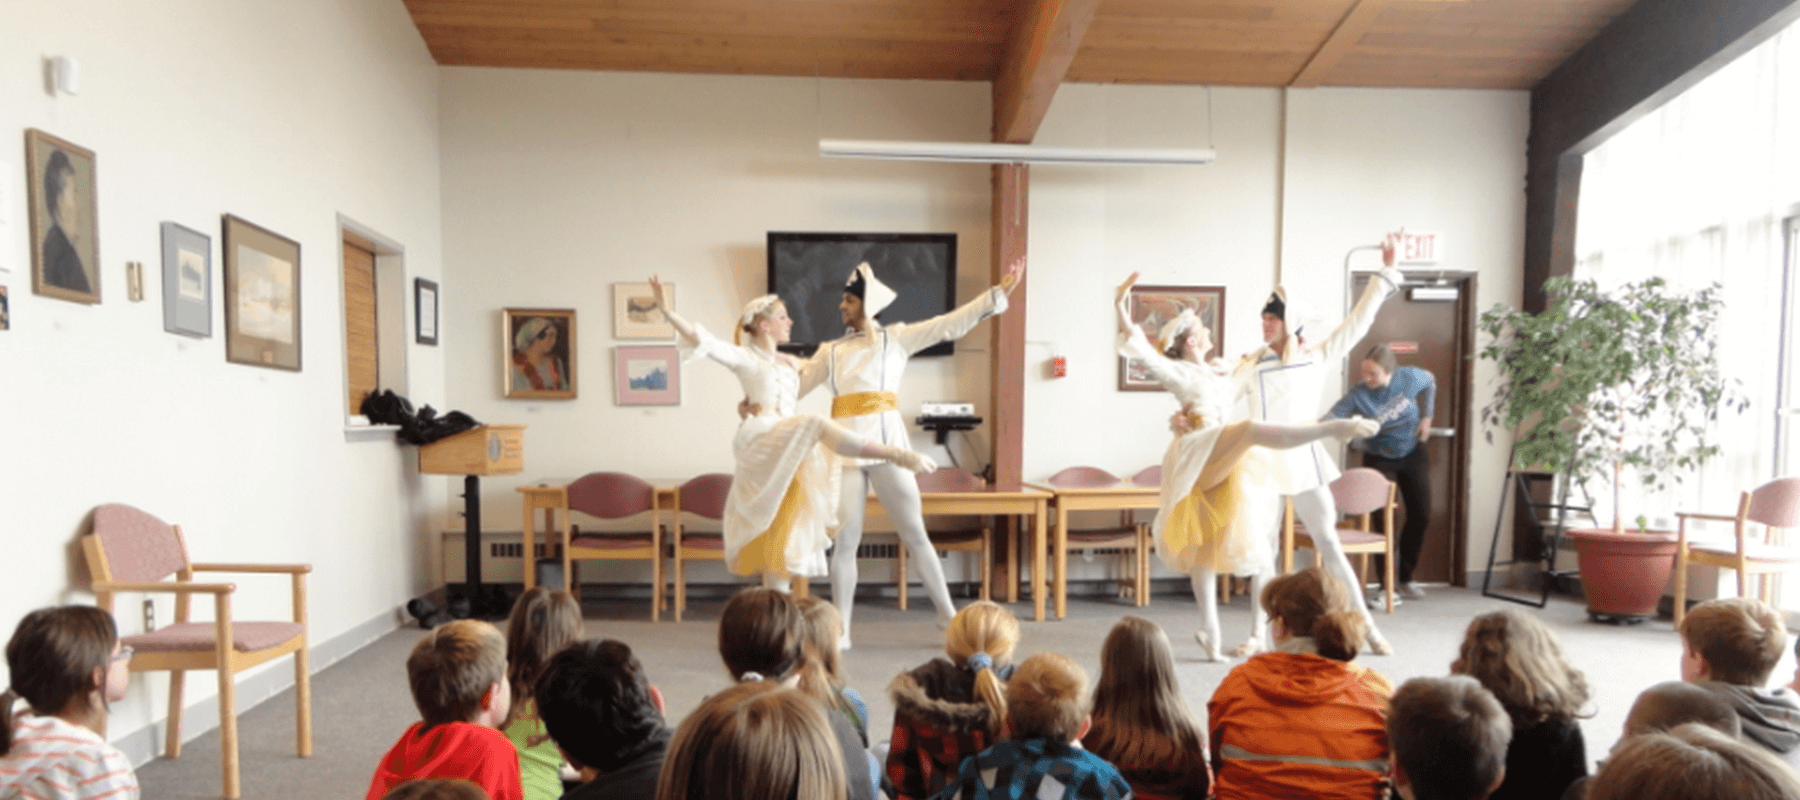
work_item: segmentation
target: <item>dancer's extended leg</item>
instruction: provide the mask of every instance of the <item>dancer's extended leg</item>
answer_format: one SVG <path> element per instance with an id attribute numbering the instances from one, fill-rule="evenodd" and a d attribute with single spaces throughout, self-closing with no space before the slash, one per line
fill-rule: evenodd
<path id="1" fill-rule="evenodd" d="M 844 470 L 841 481 L 841 493 L 839 514 L 840 528 L 835 539 L 831 563 L 832 600 L 844 621 L 839 643 L 840 649 L 850 649 L 850 635 L 858 573 L 856 553 L 863 531 L 864 510 L 868 488 L 864 469 L 852 467 Z"/>
<path id="2" fill-rule="evenodd" d="M 955 613 L 939 559 L 926 534 L 923 522 L 921 501 L 917 483 L 914 477 L 893 464 L 877 464 L 864 469 L 870 484 L 887 513 L 903 545 L 907 547 L 914 567 L 936 608 L 940 627 L 946 626 Z"/>
<path id="3" fill-rule="evenodd" d="M 1326 571 L 1341 581 L 1349 593 L 1354 607 L 1363 617 L 1367 625 L 1371 650 L 1378 654 L 1391 654 L 1391 647 L 1380 632 L 1366 606 L 1362 584 L 1353 571 L 1336 537 L 1336 511 L 1334 501 L 1327 486 L 1321 486 L 1291 495 L 1296 515 L 1309 532 Z"/>
<path id="4" fill-rule="evenodd" d="M 848 457 L 875 458 L 895 463 L 913 472 L 930 472 L 937 468 L 936 462 L 921 453 L 872 441 L 828 419 L 820 428 L 820 443 L 833 452 Z"/>
<path id="5" fill-rule="evenodd" d="M 1194 633 L 1202 651 L 1202 660 L 1216 662 L 1224 660 L 1220 647 L 1221 633 L 1217 604 L 1216 573 L 1210 566 L 1196 566 L 1190 574 L 1191 583 L 1201 617 L 1201 627 Z"/>

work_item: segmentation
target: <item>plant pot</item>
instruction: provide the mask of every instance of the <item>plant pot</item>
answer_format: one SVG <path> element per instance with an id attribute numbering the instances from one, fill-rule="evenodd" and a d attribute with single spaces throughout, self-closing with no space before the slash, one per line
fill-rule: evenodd
<path id="1" fill-rule="evenodd" d="M 1618 624 L 1635 624 L 1654 617 L 1673 570 L 1678 537 L 1675 532 L 1659 531 L 1615 533 L 1612 529 L 1572 528 L 1566 532 L 1576 543 L 1581 581 L 1587 598 L 1590 619 Z"/>

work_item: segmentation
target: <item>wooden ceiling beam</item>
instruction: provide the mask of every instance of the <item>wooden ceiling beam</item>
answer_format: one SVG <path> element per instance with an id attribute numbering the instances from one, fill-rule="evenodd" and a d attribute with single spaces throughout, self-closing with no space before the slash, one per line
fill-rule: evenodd
<path id="1" fill-rule="evenodd" d="M 1005 143 L 1031 143 L 1095 16 L 1100 0 L 1037 0 L 1012 31 L 1005 59 L 993 86 L 994 141 Z"/>
<path id="2" fill-rule="evenodd" d="M 1312 88 L 1320 86 L 1338 64 L 1373 26 L 1374 22 L 1389 5 L 1390 0 L 1357 0 L 1328 37 L 1324 40 L 1305 65 L 1287 84 L 1292 88 Z"/>

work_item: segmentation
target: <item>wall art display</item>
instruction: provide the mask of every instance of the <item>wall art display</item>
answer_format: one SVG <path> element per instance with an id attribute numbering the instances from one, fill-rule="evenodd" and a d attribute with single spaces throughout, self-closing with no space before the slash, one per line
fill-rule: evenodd
<path id="1" fill-rule="evenodd" d="M 101 302 L 100 292 L 95 160 L 93 152 L 33 128 L 26 132 L 26 159 L 34 293 L 71 301 L 94 304 Z"/>
<path id="2" fill-rule="evenodd" d="M 1211 359 L 1223 353 L 1223 330 L 1225 286 L 1157 286 L 1133 285 L 1127 302 L 1132 317 L 1154 344 L 1163 325 L 1177 316 L 1183 309 L 1191 309 L 1212 332 L 1213 347 L 1205 357 Z M 1119 357 L 1118 389 L 1122 391 L 1163 391 L 1161 385 L 1149 374 L 1138 360 Z"/>
<path id="3" fill-rule="evenodd" d="M 503 313 L 504 396 L 511 398 L 538 398 L 571 399 L 577 397 L 576 364 L 576 322 L 574 309 L 523 309 L 507 308 Z"/>
<path id="4" fill-rule="evenodd" d="M 615 339 L 638 340 L 648 339 L 661 340 L 673 339 L 675 331 L 660 309 L 655 306 L 650 285 L 646 283 L 614 283 L 613 287 L 615 334 Z M 670 305 L 676 305 L 676 286 L 670 282 L 663 282 Z"/>
<path id="5" fill-rule="evenodd" d="M 223 216 L 222 256 L 227 358 L 229 362 L 297 371 L 301 371 L 301 267 L 299 243 L 235 216 Z"/>
<path id="6" fill-rule="evenodd" d="M 434 346 L 438 344 L 438 286 L 437 282 L 415 277 L 415 313 L 416 317 L 415 340 L 418 344 L 430 345 Z"/>
<path id="7" fill-rule="evenodd" d="M 676 347 L 671 345 L 615 346 L 615 375 L 616 403 L 621 406 L 638 405 L 680 405 L 680 382 L 679 355 Z"/>
<path id="8" fill-rule="evenodd" d="M 212 294 L 210 237 L 173 222 L 165 222 L 161 224 L 164 331 L 197 337 L 211 337 L 211 306 Z"/>
<path id="9" fill-rule="evenodd" d="M 0 331 L 5 331 L 10 329 L 10 306 L 7 287 L 0 285 Z"/>

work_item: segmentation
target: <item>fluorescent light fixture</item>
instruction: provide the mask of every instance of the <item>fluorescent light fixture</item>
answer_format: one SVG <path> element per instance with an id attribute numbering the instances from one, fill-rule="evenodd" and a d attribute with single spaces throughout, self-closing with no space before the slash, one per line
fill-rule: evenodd
<path id="1" fill-rule="evenodd" d="M 1161 166 L 1194 166 L 1208 164 L 1215 159 L 1215 151 L 1211 149 L 1149 149 L 1050 147 L 1022 144 L 820 139 L 819 150 L 821 157 L 973 163 L 1023 163 L 1077 165 Z"/>

